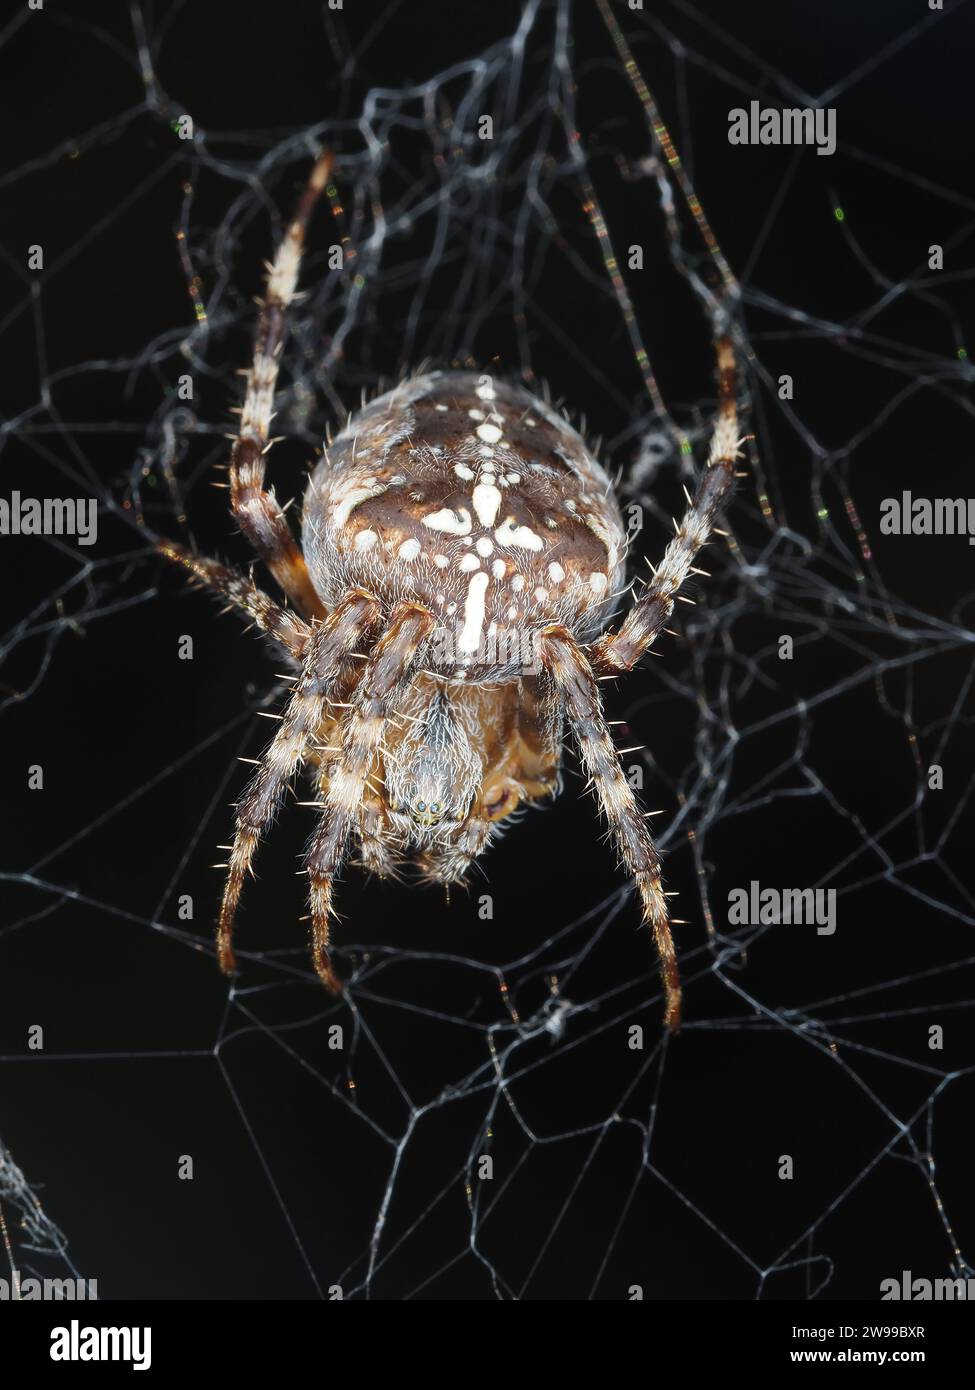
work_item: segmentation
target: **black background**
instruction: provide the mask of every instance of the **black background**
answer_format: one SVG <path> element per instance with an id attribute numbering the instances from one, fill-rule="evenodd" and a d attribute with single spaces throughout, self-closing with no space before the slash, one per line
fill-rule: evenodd
<path id="1" fill-rule="evenodd" d="M 0 1135 L 69 1239 L 73 1264 L 109 1298 L 308 1298 L 337 1281 L 358 1289 L 394 1148 L 347 1105 L 351 1076 L 362 1114 L 401 1137 L 409 1112 L 399 1085 L 424 1102 L 486 1065 L 480 1091 L 434 1108 L 405 1147 L 384 1243 L 420 1223 L 371 1283 L 372 1297 L 620 1299 L 636 1283 L 652 1298 L 876 1298 L 880 1279 L 903 1269 L 944 1277 L 954 1254 L 936 1203 L 940 1197 L 962 1249 L 972 1249 L 970 1169 L 972 947 L 966 790 L 972 787 L 971 699 L 944 754 L 947 790 L 885 843 L 895 863 L 912 857 L 919 835 L 937 854 L 890 883 L 877 856 L 851 874 L 835 939 L 772 932 L 720 975 L 713 972 L 685 839 L 668 856 L 668 880 L 683 892 L 688 1027 L 634 1086 L 616 1124 L 608 1123 L 634 1064 L 625 1029 L 639 1021 L 655 1046 L 660 1013 L 648 947 L 574 771 L 558 807 L 530 817 L 495 849 L 469 897 L 345 879 L 342 967 L 400 948 L 504 965 L 576 922 L 562 944 L 510 976 L 523 1019 L 544 1005 L 549 973 L 568 974 L 565 997 L 594 1008 L 568 1024 L 563 1061 L 547 1035 L 525 1045 L 516 1102 L 535 1136 L 580 1134 L 527 1145 L 491 1078 L 485 1029 L 509 1018 L 491 974 L 407 954 L 364 982 L 353 1056 L 328 1052 L 325 1023 L 356 1027 L 347 1004 L 328 1005 L 307 973 L 297 861 L 310 812 L 290 808 L 266 847 L 241 919 L 244 1006 L 229 1005 L 208 938 L 218 879 L 210 868 L 243 775 L 233 756 L 257 756 L 267 732 L 252 710 L 273 684 L 274 658 L 156 563 L 129 516 L 104 512 L 90 589 L 71 588 L 59 613 L 50 597 L 78 568 L 75 549 L 4 538 L 2 591 L 11 635 L 4 708 L 4 905 L 0 943 Z M 671 50 L 643 17 L 616 7 L 683 150 L 730 265 L 769 295 L 826 322 L 851 322 L 891 285 L 917 274 L 932 241 L 952 246 L 944 288 L 895 296 L 878 321 L 884 344 L 860 355 L 746 297 L 744 328 L 765 368 L 801 383 L 800 415 L 846 477 L 878 558 L 872 581 L 917 610 L 963 625 L 973 556 L 963 538 L 925 543 L 878 536 L 878 500 L 905 487 L 945 496 L 970 492 L 971 388 L 962 375 L 972 242 L 970 4 L 912 34 L 929 14 L 921 0 L 873 6 L 711 3 L 652 9 L 702 59 L 684 106 Z M 339 155 L 359 149 L 351 123 L 368 89 L 423 81 L 512 31 L 515 6 L 347 3 L 340 15 L 315 5 L 198 5 L 144 12 L 150 36 L 167 24 L 155 64 L 171 107 L 131 115 L 143 98 L 128 7 L 51 4 L 9 29 L 0 50 L 5 112 L 0 334 L 4 359 L 4 494 L 85 495 L 97 483 L 118 502 L 144 457 L 158 459 L 158 423 L 180 367 L 173 346 L 194 322 L 174 237 L 190 160 L 166 122 L 188 110 L 215 156 L 251 163 L 284 136 L 334 117 Z M 966 698 L 966 646 L 949 642 L 908 687 L 901 673 L 824 702 L 811 716 L 809 760 L 833 796 L 781 800 L 726 816 L 707 843 L 713 903 L 752 880 L 813 883 L 860 842 L 855 817 L 874 829 L 913 801 L 917 779 L 905 723 L 889 711 L 911 706 L 924 766 L 938 735 L 924 732 Z M 647 132 L 594 7 L 572 7 L 580 121 L 615 243 L 652 246 L 647 277 L 628 280 L 665 397 L 687 422 L 712 392 L 708 326 L 668 260 L 652 186 L 620 178 L 615 155 L 646 155 Z M 554 256 L 539 299 L 562 319 L 532 334 L 532 365 L 605 437 L 615 465 L 632 461 L 643 400 L 616 309 L 575 265 Z M 247 559 L 211 480 L 273 228 L 306 168 L 297 153 L 237 231 L 224 309 L 232 321 L 205 356 L 199 430 L 177 462 L 193 534 L 205 551 Z M 805 152 L 766 241 L 755 247 L 794 154 L 727 146 L 727 110 L 756 96 L 776 105 L 823 91 L 891 44 L 891 52 L 838 96 L 841 150 L 830 160 Z M 825 547 L 819 574 L 856 597 L 854 535 L 831 548 L 815 520 L 821 465 L 754 374 L 755 430 L 773 506 Z M 661 766 L 647 799 L 674 814 L 673 780 L 691 759 L 696 710 L 650 669 L 606 698 Z M 334 384 L 339 402 L 404 367 L 402 333 L 430 223 L 388 248 L 386 315 L 365 321 Z M 517 359 L 510 311 L 487 315 L 473 345 L 451 311 L 446 274 L 425 303 L 416 356 L 462 344 L 500 366 Z M 783 679 L 794 693 L 826 689 L 871 658 L 819 635 Z M 471 1217 L 457 1169 L 487 1150 L 494 1154 L 499 1208 L 476 1226 L 487 1265 L 467 1249 Z M 761 600 L 736 618 L 732 645 L 747 654 L 800 627 L 801 592 L 787 618 Z M 310 442 L 336 417 L 327 402 L 273 457 L 280 494 L 297 493 Z M 731 790 L 740 800 L 794 744 L 793 728 L 737 755 Z M 220 178 L 197 168 L 191 222 L 213 227 L 245 185 Z M 558 224 L 597 278 L 601 273 L 579 198 L 562 195 Z M 766 544 L 755 482 L 745 481 L 733 518 L 746 549 Z M 398 146 L 396 180 L 421 177 L 429 143 L 421 130 Z M 158 472 L 146 486 L 153 525 L 180 532 Z M 57 272 L 37 280 L 24 271 L 24 247 L 40 241 Z M 816 1009 L 812 1003 L 903 976 L 908 985 Z M 713 550 L 714 596 L 731 594 L 727 556 Z M 763 1284 L 758 1275 L 808 1228 L 812 1232 Z M 940 1071 L 958 1070 L 929 1114 L 923 1108 Z M 661 476 L 663 509 L 681 505 L 672 468 Z M 26 765 L 45 765 L 45 792 L 25 792 Z M 177 894 L 193 894 L 195 921 L 176 922 Z M 45 1054 L 26 1052 L 26 1029 L 44 1025 Z M 553 13 L 544 8 L 532 43 L 545 50 Z M 945 1024 L 945 1052 L 927 1050 L 930 1023 Z M 194 1182 L 176 1180 L 177 1155 L 194 1155 Z M 182 633 L 195 636 L 194 662 L 173 657 Z M 477 919 L 479 893 L 494 895 L 495 921 Z M 929 373 L 931 381 L 884 415 L 894 397 Z M 795 1181 L 776 1178 L 782 1153 L 796 1157 Z M 666 542 L 658 524 L 646 534 L 651 556 Z M 306 269 L 322 271 L 321 228 Z M 771 1012 L 759 1017 L 728 979 Z M 479 1137 L 493 1100 L 492 1139 Z M 221 267 L 200 266 L 207 289 Z"/>

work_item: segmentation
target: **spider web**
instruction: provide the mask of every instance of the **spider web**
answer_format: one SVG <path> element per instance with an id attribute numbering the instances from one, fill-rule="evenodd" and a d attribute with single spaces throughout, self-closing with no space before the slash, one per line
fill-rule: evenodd
<path id="1" fill-rule="evenodd" d="M 873 1298 L 888 1275 L 973 1276 L 964 1119 L 972 1104 L 975 903 L 967 870 L 973 778 L 971 553 L 962 537 L 881 536 L 879 502 L 904 490 L 957 497 L 972 444 L 972 372 L 964 347 L 975 207 L 950 117 L 970 10 L 890 3 L 869 23 L 831 6 L 827 24 L 758 5 L 747 19 L 687 2 L 613 11 L 669 126 L 741 290 L 734 320 L 750 398 L 746 474 L 697 584 L 647 669 L 604 691 L 649 808 L 676 901 L 687 1022 L 676 1041 L 660 1037 L 660 989 L 649 943 L 570 755 L 562 798 L 512 829 L 459 896 L 344 877 L 335 962 L 350 985 L 342 1002 L 325 998 L 308 965 L 298 858 L 314 813 L 291 802 L 262 851 L 240 920 L 241 975 L 230 987 L 215 970 L 210 930 L 233 802 L 283 695 L 274 654 L 156 562 L 148 534 L 173 535 L 246 565 L 218 481 L 266 257 L 317 148 L 337 151 L 336 183 L 312 231 L 282 377 L 269 471 L 280 497 L 296 497 L 324 433 L 360 398 L 424 360 L 491 365 L 583 412 L 642 527 L 631 558 L 658 557 L 706 445 L 714 392 L 708 311 L 721 282 L 596 6 L 539 0 L 447 33 L 435 10 L 302 13 L 225 28 L 190 6 L 120 6 L 96 24 L 71 5 L 14 16 L 0 37 L 11 100 L 0 336 L 8 364 L 4 495 L 99 497 L 99 542 L 4 537 L 11 616 L 3 638 L 8 820 L 1 941 L 3 1106 L 0 1191 L 17 1269 L 66 1267 L 98 1281 L 100 1296 L 434 1298 Z M 767 106 L 827 104 L 839 109 L 838 153 L 728 146 L 727 111 L 757 97 Z M 728 893 L 751 884 L 836 890 L 837 928 L 728 924 Z M 58 98 L 41 114 L 28 98 L 38 53 Z M 946 270 L 928 270 L 930 243 L 946 246 Z M 25 247 L 40 243 L 45 270 L 27 271 Z M 25 790 L 30 765 L 44 767 L 44 790 Z"/>

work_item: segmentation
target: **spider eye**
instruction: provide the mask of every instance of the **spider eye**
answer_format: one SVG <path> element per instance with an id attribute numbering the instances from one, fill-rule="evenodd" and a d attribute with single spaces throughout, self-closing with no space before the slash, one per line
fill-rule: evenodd
<path id="1" fill-rule="evenodd" d="M 439 822 L 445 805 L 438 802 L 426 802 L 425 800 L 417 799 L 411 803 L 410 810 L 414 820 L 425 826 L 429 826 Z"/>

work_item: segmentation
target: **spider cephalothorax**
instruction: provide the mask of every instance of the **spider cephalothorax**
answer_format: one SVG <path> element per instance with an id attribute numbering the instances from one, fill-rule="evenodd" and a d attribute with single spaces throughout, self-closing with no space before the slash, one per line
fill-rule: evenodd
<path id="1" fill-rule="evenodd" d="M 305 496 L 300 550 L 272 491 L 264 489 L 264 460 L 287 307 L 294 296 L 306 221 L 331 169 L 328 156 L 318 162 L 272 266 L 230 470 L 231 505 L 242 529 L 279 583 L 291 606 L 280 607 L 245 577 L 167 542 L 160 548 L 253 617 L 291 656 L 299 674 L 277 732 L 240 803 L 218 928 L 220 964 L 233 970 L 232 927 L 242 885 L 260 840 L 299 764 L 313 768 L 322 816 L 307 853 L 315 966 L 329 988 L 340 989 L 328 952 L 333 883 L 354 844 L 365 867 L 385 876 L 412 862 L 432 881 L 458 883 L 516 808 L 556 793 L 566 725 L 637 887 L 660 954 L 671 1029 L 679 1023 L 680 990 L 658 855 L 609 733 L 596 680 L 630 670 L 660 632 L 733 478 L 738 445 L 732 349 L 726 339 L 719 343 L 720 408 L 709 459 L 695 496 L 651 581 L 616 631 L 604 631 L 623 586 L 625 535 L 610 479 L 568 420 L 526 390 L 485 372 L 433 371 L 410 378 L 353 414 L 312 472 Z"/>

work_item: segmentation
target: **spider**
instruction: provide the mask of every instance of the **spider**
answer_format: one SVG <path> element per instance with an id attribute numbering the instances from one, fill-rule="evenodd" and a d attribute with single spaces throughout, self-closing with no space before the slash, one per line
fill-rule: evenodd
<path id="1" fill-rule="evenodd" d="M 331 155 L 318 158 L 270 267 L 228 473 L 231 513 L 288 600 L 277 603 L 245 575 L 166 540 L 158 548 L 252 620 L 287 652 L 297 673 L 278 727 L 239 803 L 217 928 L 218 959 L 224 972 L 234 972 L 233 927 L 245 875 L 299 765 L 312 767 L 322 813 L 306 853 L 314 967 L 330 991 L 342 990 L 328 955 L 335 880 L 355 842 L 364 867 L 386 877 L 411 860 L 426 881 L 458 884 L 518 807 L 556 796 L 566 724 L 656 939 L 664 990 L 666 1025 L 676 1032 L 681 1014 L 681 984 L 657 850 L 610 734 L 596 680 L 629 672 L 657 638 L 733 484 L 739 448 L 733 349 L 727 336 L 718 340 L 718 409 L 704 475 L 651 580 L 615 629 L 607 626 L 624 581 L 625 531 L 609 477 L 570 422 L 526 389 L 488 374 L 457 370 L 423 370 L 353 413 L 308 477 L 299 546 L 273 490 L 265 486 L 265 458 L 289 306 L 294 299 L 308 220 L 331 174 Z"/>

